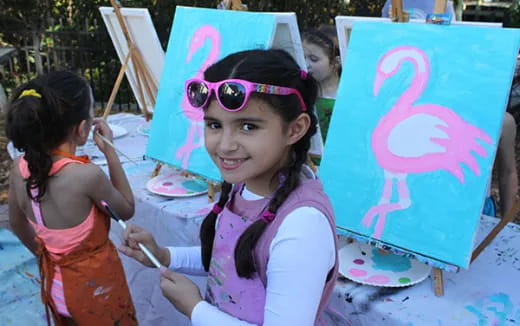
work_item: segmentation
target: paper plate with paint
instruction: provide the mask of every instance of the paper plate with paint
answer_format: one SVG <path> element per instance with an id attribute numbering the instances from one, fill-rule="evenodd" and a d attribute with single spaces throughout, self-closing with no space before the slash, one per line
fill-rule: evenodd
<path id="1" fill-rule="evenodd" d="M 109 126 L 112 131 L 113 135 L 113 139 L 119 138 L 125 136 L 127 133 L 128 135 L 128 130 L 125 128 L 121 126 L 113 124 L 109 124 Z M 93 134 L 94 126 L 92 127 L 92 131 L 89 135 L 88 140 L 91 141 L 93 140 Z"/>
<path id="2" fill-rule="evenodd" d="M 145 136 L 149 136 L 151 132 L 151 125 L 150 121 L 145 121 L 147 122 L 144 122 L 138 126 L 137 131 L 140 134 Z"/>
<path id="3" fill-rule="evenodd" d="M 353 242 L 343 247 L 339 252 L 339 273 L 345 277 L 359 283 L 376 286 L 391 287 L 398 287 L 409 286 L 420 282 L 426 278 L 431 272 L 431 266 L 422 263 L 415 259 L 395 254 L 374 247 L 365 243 Z"/>
<path id="4" fill-rule="evenodd" d="M 208 189 L 208 186 L 206 182 L 196 177 L 187 177 L 182 175 L 180 171 L 175 171 L 175 172 L 157 176 L 151 179 L 147 182 L 146 187 L 152 193 L 168 197 L 186 197 L 195 196 L 207 193 Z"/>

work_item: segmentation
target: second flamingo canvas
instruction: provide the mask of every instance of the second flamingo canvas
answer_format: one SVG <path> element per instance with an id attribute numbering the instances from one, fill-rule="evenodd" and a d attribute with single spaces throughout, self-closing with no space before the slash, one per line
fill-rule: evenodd
<path id="1" fill-rule="evenodd" d="M 488 186 L 519 45 L 519 31 L 478 27 L 356 22 L 351 37 L 325 151 L 319 173 L 334 206 L 339 228 L 368 241 L 375 240 L 434 262 L 468 268 L 475 236 Z"/>

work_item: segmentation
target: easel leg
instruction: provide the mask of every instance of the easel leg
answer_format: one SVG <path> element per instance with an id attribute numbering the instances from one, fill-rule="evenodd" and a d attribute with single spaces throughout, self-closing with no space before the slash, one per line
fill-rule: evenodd
<path id="1" fill-rule="evenodd" d="M 208 182 L 208 202 L 211 203 L 215 201 L 215 186 L 213 182 Z"/>
<path id="2" fill-rule="evenodd" d="M 433 268 L 433 280 L 434 292 L 437 297 L 443 296 L 444 294 L 443 276 L 443 272 L 441 269 L 437 268 Z"/>
<path id="3" fill-rule="evenodd" d="M 157 163 L 151 176 L 152 178 L 156 177 L 159 173 L 162 167 L 162 164 L 161 163 Z"/>
<path id="4" fill-rule="evenodd" d="M 472 263 L 479 255 L 491 242 L 497 235 L 509 222 L 513 221 L 515 216 L 517 215 L 520 210 L 520 200 L 517 200 L 512 208 L 506 214 L 478 246 L 478 247 L 474 249 L 471 260 Z"/>

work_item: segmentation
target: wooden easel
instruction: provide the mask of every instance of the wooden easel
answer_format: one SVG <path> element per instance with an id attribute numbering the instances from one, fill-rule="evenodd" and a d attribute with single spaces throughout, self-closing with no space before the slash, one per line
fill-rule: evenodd
<path id="1" fill-rule="evenodd" d="M 145 116 L 146 121 L 150 120 L 152 116 L 152 112 L 148 111 L 145 94 L 151 101 L 152 106 L 155 106 L 155 101 L 158 88 L 154 81 L 154 80 L 142 57 L 141 53 L 133 41 L 128 29 L 124 18 L 121 12 L 121 6 L 114 0 L 109 0 L 113 8 L 127 43 L 128 49 L 128 53 L 124 60 L 115 82 L 110 96 L 104 111 L 103 118 L 106 118 L 110 112 L 124 75 L 131 61 L 133 66 L 134 76 L 137 83 L 139 101 L 141 102 L 142 110 Z"/>

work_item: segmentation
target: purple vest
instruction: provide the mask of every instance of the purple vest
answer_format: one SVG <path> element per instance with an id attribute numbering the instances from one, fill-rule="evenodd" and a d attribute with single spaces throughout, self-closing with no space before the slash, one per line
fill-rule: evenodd
<path id="1" fill-rule="evenodd" d="M 267 263 L 269 259 L 269 247 L 280 225 L 288 214 L 297 208 L 307 206 L 314 207 L 320 211 L 327 217 L 334 235 L 336 252 L 335 264 L 324 283 L 324 288 L 317 315 L 315 325 L 322 324 L 320 316 L 325 308 L 332 293 L 338 271 L 337 241 L 333 211 L 328 197 L 324 194 L 320 180 L 306 179 L 291 194 L 278 210 L 276 217 L 265 230 L 255 248 L 255 262 L 258 273 L 254 274 L 252 279 L 240 278 L 236 272 L 234 256 L 234 250 L 239 237 L 252 223 L 259 219 L 261 214 L 268 204 L 270 197 L 252 201 L 244 200 L 239 193 L 243 188 L 243 184 L 236 185 L 232 191 L 229 201 L 217 220 L 215 236 L 207 284 L 206 300 L 225 312 L 247 322 L 259 325 L 263 324 L 267 280 L 266 275 Z"/>

